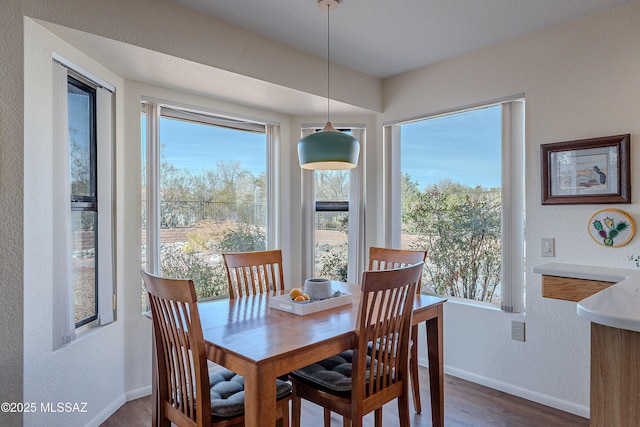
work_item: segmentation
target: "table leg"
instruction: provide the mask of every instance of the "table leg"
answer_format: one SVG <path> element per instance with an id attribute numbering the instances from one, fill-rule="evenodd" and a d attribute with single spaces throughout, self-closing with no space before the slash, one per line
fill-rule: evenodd
<path id="1" fill-rule="evenodd" d="M 255 365 L 250 365 L 247 369 L 244 376 L 245 380 L 245 425 L 251 427 L 276 426 L 276 376 L 274 371 L 268 367 Z"/>
<path id="2" fill-rule="evenodd" d="M 427 347 L 428 355 L 431 401 L 432 425 L 435 427 L 444 427 L 444 370 L 443 347 L 443 308 L 439 305 L 436 317 L 426 321 Z"/>

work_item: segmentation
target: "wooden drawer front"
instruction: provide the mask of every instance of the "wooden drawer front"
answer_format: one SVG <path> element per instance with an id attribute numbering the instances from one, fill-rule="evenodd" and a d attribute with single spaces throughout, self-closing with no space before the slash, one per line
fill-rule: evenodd
<path id="1" fill-rule="evenodd" d="M 543 297 L 552 298 L 570 301 L 578 302 L 616 283 L 609 282 L 581 279 L 543 275 L 542 278 L 542 293 Z"/>

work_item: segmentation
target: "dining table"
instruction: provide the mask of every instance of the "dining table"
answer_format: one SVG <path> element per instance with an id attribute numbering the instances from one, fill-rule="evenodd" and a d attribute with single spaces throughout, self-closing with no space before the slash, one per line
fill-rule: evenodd
<path id="1" fill-rule="evenodd" d="M 233 299 L 223 299 L 200 302 L 198 308 L 205 342 L 207 358 L 211 361 L 244 376 L 245 384 L 245 425 L 259 427 L 276 425 L 276 379 L 292 371 L 352 348 L 359 302 L 361 293 L 360 286 L 339 282 L 332 282 L 332 289 L 352 296 L 351 303 L 305 315 L 300 315 L 270 307 L 269 298 L 289 291 L 279 291 Z M 442 427 L 444 423 L 443 321 L 443 306 L 445 298 L 420 294 L 415 299 L 412 318 L 414 325 L 425 321 L 430 388 L 432 425 Z"/>

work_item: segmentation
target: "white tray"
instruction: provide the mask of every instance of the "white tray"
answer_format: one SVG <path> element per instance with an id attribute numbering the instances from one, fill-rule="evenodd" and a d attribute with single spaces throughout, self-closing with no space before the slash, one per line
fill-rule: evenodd
<path id="1" fill-rule="evenodd" d="M 342 293 L 338 296 L 322 300 L 312 301 L 301 303 L 292 301 L 288 294 L 269 297 L 269 305 L 271 308 L 292 313 L 298 315 L 305 315 L 333 308 L 344 305 L 351 304 L 352 300 L 352 293 Z"/>

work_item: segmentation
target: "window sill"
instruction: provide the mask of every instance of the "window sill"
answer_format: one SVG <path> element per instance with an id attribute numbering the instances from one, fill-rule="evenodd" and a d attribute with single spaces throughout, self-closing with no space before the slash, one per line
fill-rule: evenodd
<path id="1" fill-rule="evenodd" d="M 468 299 L 449 296 L 432 293 L 424 293 L 427 295 L 439 297 L 443 297 L 447 298 L 447 302 L 455 304 L 480 308 L 487 309 L 500 312 L 501 311 L 500 305 L 494 303 L 490 303 L 481 301 L 471 300 Z"/>

